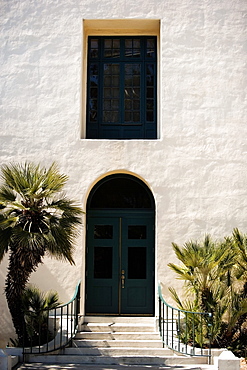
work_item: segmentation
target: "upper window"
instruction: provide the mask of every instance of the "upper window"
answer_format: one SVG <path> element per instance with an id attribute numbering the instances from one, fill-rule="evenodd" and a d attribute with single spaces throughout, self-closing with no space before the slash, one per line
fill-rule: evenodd
<path id="1" fill-rule="evenodd" d="M 157 87 L 156 75 L 157 67 L 157 40 L 156 36 L 89 36 L 88 40 L 87 113 L 87 130 L 86 137 L 94 139 L 157 139 L 157 101 L 156 103 Z"/>

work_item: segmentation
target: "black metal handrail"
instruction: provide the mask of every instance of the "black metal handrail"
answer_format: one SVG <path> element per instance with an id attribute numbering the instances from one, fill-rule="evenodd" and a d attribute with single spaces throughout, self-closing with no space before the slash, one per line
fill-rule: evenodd
<path id="1" fill-rule="evenodd" d="M 207 357 L 209 365 L 211 362 L 211 339 L 212 317 L 212 313 L 201 312 L 197 312 L 182 310 L 178 308 L 174 308 L 165 301 L 162 295 L 160 283 L 158 287 L 159 305 L 159 329 L 163 344 L 163 348 L 165 346 L 175 351 L 186 355 L 202 357 Z"/>
<path id="2" fill-rule="evenodd" d="M 59 350 L 71 344 L 72 339 L 76 333 L 78 326 L 78 318 L 80 310 L 80 280 L 76 287 L 75 292 L 72 298 L 68 303 L 60 305 L 58 307 L 51 309 L 46 309 L 39 312 L 39 315 L 35 314 L 31 311 L 25 312 L 25 320 L 24 325 L 26 334 L 23 343 L 23 360 L 25 360 L 25 356 L 31 354 L 42 354 Z"/>

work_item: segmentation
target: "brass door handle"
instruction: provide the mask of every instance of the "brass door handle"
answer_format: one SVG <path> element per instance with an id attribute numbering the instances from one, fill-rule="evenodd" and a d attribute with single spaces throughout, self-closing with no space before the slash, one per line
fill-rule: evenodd
<path id="1" fill-rule="evenodd" d="M 121 286 L 123 290 L 125 286 L 125 272 L 126 271 L 122 270 L 121 275 Z"/>

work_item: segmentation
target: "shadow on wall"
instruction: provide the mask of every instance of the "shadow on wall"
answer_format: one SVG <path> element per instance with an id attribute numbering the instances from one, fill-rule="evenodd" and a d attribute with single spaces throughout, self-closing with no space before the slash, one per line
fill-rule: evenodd
<path id="1" fill-rule="evenodd" d="M 6 299 L 4 290 L 8 264 L 8 256 L 5 256 L 0 265 L 0 313 L 1 311 L 0 319 L 0 348 L 5 348 L 11 338 L 15 338 L 15 331 L 12 322 L 11 316 L 9 312 Z M 65 292 L 62 286 L 48 268 L 42 263 L 38 268 L 36 272 L 31 275 L 30 283 L 35 285 L 39 287 L 42 291 L 46 291 L 53 290 L 58 292 L 59 294 L 60 301 L 65 303 L 69 301 L 71 297 Z"/>

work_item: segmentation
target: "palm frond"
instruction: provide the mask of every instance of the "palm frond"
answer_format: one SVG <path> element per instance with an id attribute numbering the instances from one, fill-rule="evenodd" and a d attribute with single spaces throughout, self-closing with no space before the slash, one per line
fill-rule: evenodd
<path id="1" fill-rule="evenodd" d="M 59 174 L 58 166 L 54 162 L 47 171 L 44 171 L 44 175 L 43 179 L 42 186 L 43 191 L 47 191 L 47 196 L 59 192 L 64 186 L 68 179 L 68 176 L 63 174 Z"/>
<path id="2" fill-rule="evenodd" d="M 4 256 L 8 251 L 9 247 L 9 242 L 11 238 L 12 233 L 12 229 L 11 228 L 8 228 L 4 229 L 0 229 L 0 262 L 1 262 Z"/>
<path id="3" fill-rule="evenodd" d="M 15 193 L 11 188 L 6 185 L 2 185 L 0 189 L 0 202 L 2 202 L 4 204 L 8 203 L 6 202 L 11 202 L 15 201 L 16 197 L 16 195 Z"/>

